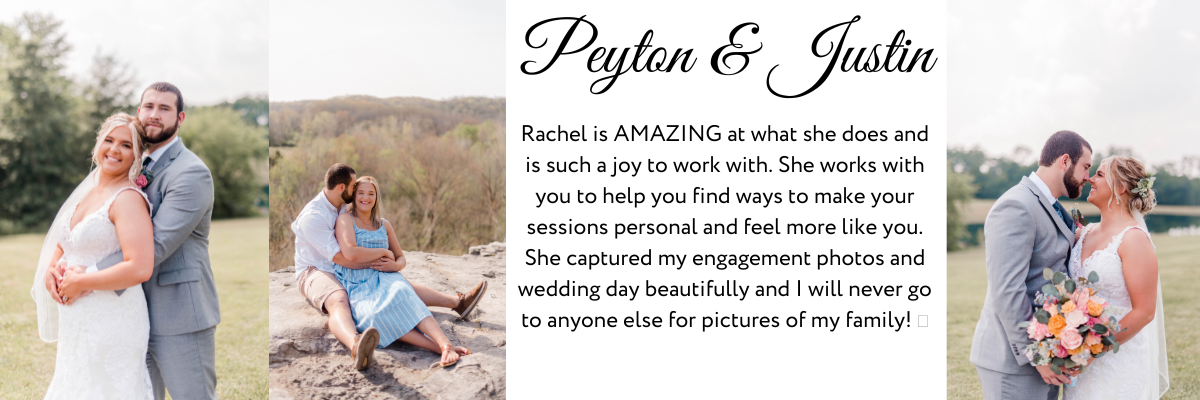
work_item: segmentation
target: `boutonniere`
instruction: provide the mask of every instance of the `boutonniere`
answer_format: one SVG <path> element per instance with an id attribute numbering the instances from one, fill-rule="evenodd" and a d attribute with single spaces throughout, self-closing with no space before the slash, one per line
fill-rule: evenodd
<path id="1" fill-rule="evenodd" d="M 134 182 L 139 188 L 144 190 L 154 179 L 153 172 L 146 168 L 143 168 L 140 175 L 136 178 Z"/>
<path id="2" fill-rule="evenodd" d="M 1070 215 L 1078 227 L 1087 226 L 1089 223 L 1079 210 L 1076 208 L 1072 207 L 1070 211 Z"/>

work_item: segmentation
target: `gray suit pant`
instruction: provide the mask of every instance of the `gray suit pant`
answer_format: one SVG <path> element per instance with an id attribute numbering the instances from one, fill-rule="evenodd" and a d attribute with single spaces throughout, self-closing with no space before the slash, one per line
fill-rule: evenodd
<path id="1" fill-rule="evenodd" d="M 217 399 L 216 390 L 215 357 L 215 326 L 204 330 L 180 335 L 150 335 L 147 360 L 156 399 L 161 400 L 165 399 L 168 390 L 174 400 Z"/>
<path id="2" fill-rule="evenodd" d="M 1048 385 L 1039 374 L 1027 375 L 1007 374 L 976 366 L 983 390 L 983 396 L 985 400 L 1034 399 L 1044 399 L 1053 400 L 1057 398 L 1058 390 L 1058 385 Z"/>

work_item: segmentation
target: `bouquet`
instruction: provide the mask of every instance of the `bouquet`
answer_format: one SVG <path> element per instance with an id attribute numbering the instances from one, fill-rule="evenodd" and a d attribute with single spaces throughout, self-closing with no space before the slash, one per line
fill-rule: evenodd
<path id="1" fill-rule="evenodd" d="M 1065 274 L 1046 268 L 1042 274 L 1053 283 L 1044 285 L 1035 298 L 1035 305 L 1040 305 L 1030 321 L 1020 323 L 1019 327 L 1027 329 L 1029 337 L 1033 342 L 1026 347 L 1024 353 L 1034 366 L 1052 365 L 1057 374 L 1057 368 L 1084 368 L 1094 359 L 1102 356 L 1109 351 L 1116 353 L 1120 346 L 1113 335 L 1122 329 L 1114 315 L 1116 307 L 1110 307 L 1106 300 L 1097 296 L 1092 286 L 1100 280 L 1097 272 L 1091 272 L 1087 278 L 1068 279 Z M 1062 396 L 1062 386 L 1060 385 L 1060 399 Z"/>

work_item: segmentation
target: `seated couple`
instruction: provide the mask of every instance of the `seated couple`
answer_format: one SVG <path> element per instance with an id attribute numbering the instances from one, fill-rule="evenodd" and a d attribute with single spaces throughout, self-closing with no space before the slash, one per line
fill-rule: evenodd
<path id="1" fill-rule="evenodd" d="M 408 281 L 399 272 L 405 268 L 406 262 L 393 226 L 383 218 L 378 202 L 381 189 L 374 178 L 365 176 L 356 180 L 354 169 L 338 162 L 329 168 L 325 177 L 325 188 L 304 207 L 291 226 L 295 236 L 295 266 L 300 293 L 316 308 L 329 315 L 328 326 L 338 340 L 350 349 L 357 370 L 368 367 L 375 347 L 383 348 L 398 340 L 441 354 L 440 366 L 454 365 L 460 357 L 472 353 L 468 348 L 452 345 L 430 313 L 428 306 L 451 308 L 465 319 L 487 288 L 487 281 L 482 281 L 466 294 L 447 295 Z"/>

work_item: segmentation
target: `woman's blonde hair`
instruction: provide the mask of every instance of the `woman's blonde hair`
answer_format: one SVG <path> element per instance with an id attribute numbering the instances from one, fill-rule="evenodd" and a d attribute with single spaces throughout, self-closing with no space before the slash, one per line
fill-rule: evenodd
<path id="1" fill-rule="evenodd" d="M 99 152 L 100 147 L 106 137 L 115 129 L 122 126 L 127 127 L 130 131 L 134 152 L 135 158 L 129 170 L 129 174 L 128 178 L 131 183 L 135 181 L 142 169 L 142 157 L 144 150 L 142 143 L 142 138 L 145 134 L 143 126 L 137 118 L 123 112 L 118 112 L 105 120 L 98 131 L 97 136 L 96 143 L 92 151 L 92 161 L 94 166 L 99 166 L 101 154 Z"/>
<path id="2" fill-rule="evenodd" d="M 1110 206 L 1115 198 L 1118 205 L 1124 205 L 1132 214 L 1136 211 L 1146 214 L 1156 206 L 1156 192 L 1152 189 L 1147 189 L 1144 194 L 1131 192 L 1137 187 L 1140 180 L 1148 178 L 1147 172 L 1143 163 L 1131 157 L 1119 156 L 1113 156 L 1102 160 L 1101 168 L 1105 173 L 1105 177 L 1113 196 L 1109 201 Z M 1122 199 L 1118 192 L 1118 187 L 1126 190 L 1125 204 L 1122 204 Z"/>
<path id="3" fill-rule="evenodd" d="M 352 196 L 350 211 L 355 218 L 359 217 L 357 207 L 352 204 L 357 200 L 357 190 L 360 184 L 365 183 L 369 183 L 373 185 L 376 192 L 376 198 L 370 213 L 370 219 L 373 225 L 373 229 L 378 229 L 382 224 L 382 212 L 381 207 L 382 193 L 379 185 L 376 179 L 371 176 L 363 176 L 356 179 L 353 185 Z"/>

